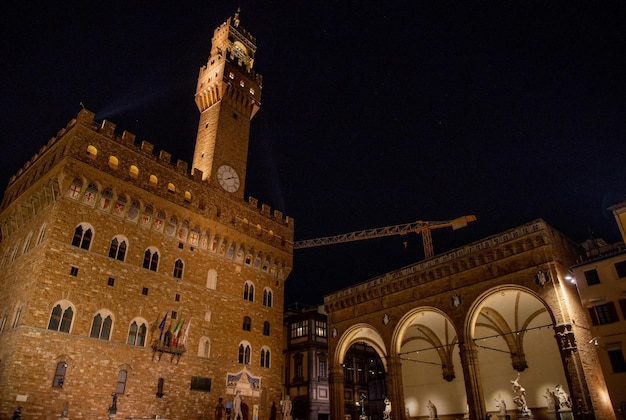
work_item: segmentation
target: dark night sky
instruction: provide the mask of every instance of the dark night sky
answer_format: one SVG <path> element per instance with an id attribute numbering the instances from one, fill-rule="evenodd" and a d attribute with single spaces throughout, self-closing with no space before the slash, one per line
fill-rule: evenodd
<path id="1" fill-rule="evenodd" d="M 298 2 L 210 1 L 172 2 L 166 6 L 136 2 L 52 2 L 51 6 L 29 6 L 27 1 L 3 13 L 1 116 L 2 147 L 0 177 L 2 184 L 80 110 L 80 102 L 96 113 L 96 120 L 107 119 L 176 157 L 191 162 L 198 115 L 193 99 L 199 66 L 206 64 L 213 30 L 241 5 L 241 24 L 257 37 L 258 49 L 255 67 L 264 76 L 262 108 L 253 121 L 246 196 L 251 195 L 296 219 L 296 239 L 305 239 L 421 220 L 445 220 L 472 213 L 479 219 L 461 231 L 434 230 L 434 250 L 440 253 L 541 217 L 575 241 L 583 241 L 593 234 L 613 242 L 620 238 L 607 206 L 626 199 L 626 3 L 622 1 L 583 2 L 573 1 L 318 1 Z M 287 283 L 286 302 L 322 303 L 322 295 L 422 259 L 421 237 L 411 235 L 295 251 L 294 269 Z"/>

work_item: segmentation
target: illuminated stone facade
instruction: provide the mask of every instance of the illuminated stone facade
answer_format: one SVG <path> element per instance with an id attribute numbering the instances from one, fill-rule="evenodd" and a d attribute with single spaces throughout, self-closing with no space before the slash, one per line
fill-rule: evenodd
<path id="1" fill-rule="evenodd" d="M 24 419 L 56 419 L 65 414 L 72 419 L 106 419 L 113 404 L 112 394 L 117 391 L 115 418 L 213 419 L 219 396 L 229 406 L 237 390 L 242 394 L 244 419 L 269 418 L 271 403 L 280 401 L 282 390 L 283 302 L 285 281 L 292 267 L 293 220 L 252 198 L 243 201 L 245 169 L 241 158 L 252 114 L 239 94 L 231 94 L 252 78 L 260 95 L 260 76 L 251 76 L 250 66 L 229 53 L 233 44 L 225 43 L 219 55 L 209 57 L 209 63 L 221 59 L 230 73 L 212 75 L 223 79 L 219 106 L 229 110 L 211 119 L 201 115 L 200 139 L 208 122 L 217 124 L 221 143 L 215 147 L 223 165 L 230 163 L 239 171 L 240 184 L 236 190 L 214 178 L 204 180 L 203 172 L 180 161 L 172 166 L 169 152 L 154 153 L 152 144 L 144 141 L 138 146 L 132 133 L 117 134 L 115 125 L 109 121 L 95 122 L 93 112 L 83 109 L 27 162 L 9 182 L 1 207 L 0 282 L 0 419 L 9 418 L 18 406 L 22 406 Z M 237 15 L 215 30 L 220 36 L 253 38 L 241 28 Z M 235 146 L 229 146 L 228 134 L 233 133 Z"/>
<path id="2" fill-rule="evenodd" d="M 384 393 L 389 400 L 392 420 L 426 418 L 436 409 L 439 419 L 471 418 L 476 420 L 498 415 L 500 400 L 506 404 L 506 413 L 513 418 L 524 418 L 514 402 L 512 386 L 517 378 L 525 390 L 525 400 L 535 419 L 556 418 L 557 413 L 550 412 L 544 396 L 549 389 L 552 394 L 558 384 L 570 394 L 572 403 L 571 412 L 563 404 L 559 417 L 615 419 L 594 346 L 588 344 L 592 338 L 586 310 L 581 304 L 575 285 L 566 279 L 569 267 L 576 261 L 581 249 L 541 220 L 530 223 L 325 296 L 324 303 L 328 314 L 331 418 L 341 418 L 353 412 L 345 408 L 359 404 L 359 396 L 346 391 L 350 387 L 345 382 L 346 359 L 354 346 L 368 345 L 376 352 L 385 370 Z M 382 406 L 364 412 L 371 418 L 384 418 Z"/>
<path id="3" fill-rule="evenodd" d="M 618 418 L 626 414 L 626 344 L 626 245 L 626 233 L 624 229 L 626 217 L 626 201 L 611 207 L 619 229 L 622 234 L 622 242 L 609 245 L 601 241 L 590 240 L 585 243 L 587 250 L 585 257 L 576 263 L 571 269 L 583 305 L 588 312 L 590 319 L 592 340 L 581 344 L 595 347 L 600 361 L 615 414 Z"/>

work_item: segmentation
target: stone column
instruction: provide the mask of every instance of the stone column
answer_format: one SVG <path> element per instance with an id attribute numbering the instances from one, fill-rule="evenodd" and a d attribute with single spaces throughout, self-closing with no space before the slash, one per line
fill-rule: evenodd
<path id="1" fill-rule="evenodd" d="M 477 351 L 471 341 L 469 344 L 463 343 L 459 343 L 460 357 L 465 381 L 465 385 L 469 410 L 469 420 L 481 420 L 486 418 L 487 411 L 484 400 L 480 372 L 478 364 L 478 358 Z"/>
<path id="2" fill-rule="evenodd" d="M 560 352 L 574 410 L 573 415 L 575 420 L 591 420 L 596 418 L 588 387 L 587 385 L 580 355 L 577 349 L 577 345 L 571 324 L 563 324 L 554 326 L 555 336 Z"/>
<path id="3" fill-rule="evenodd" d="M 343 366 L 334 364 L 329 368 L 330 408 L 330 418 L 333 420 L 344 420 L 344 407 L 345 403 L 344 398 L 344 387 Z"/>
<path id="4" fill-rule="evenodd" d="M 405 420 L 405 413 L 404 396 L 402 378 L 402 364 L 399 355 L 392 355 L 387 357 L 386 389 L 387 397 L 391 402 L 392 406 L 391 417 L 392 420 Z"/>

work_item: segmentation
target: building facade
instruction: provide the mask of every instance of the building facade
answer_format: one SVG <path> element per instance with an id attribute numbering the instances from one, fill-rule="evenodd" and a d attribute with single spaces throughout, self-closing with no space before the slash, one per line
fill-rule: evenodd
<path id="1" fill-rule="evenodd" d="M 592 338 L 588 344 L 593 345 L 597 351 L 615 414 L 619 418 L 626 419 L 626 363 L 624 355 L 626 347 L 626 246 L 626 233 L 623 222 L 626 216 L 626 201 L 612 207 L 623 241 L 617 244 L 599 243 L 595 241 L 588 246 L 585 257 L 575 264 L 571 269 L 583 306 L 588 310 Z"/>
<path id="2" fill-rule="evenodd" d="M 284 362 L 285 394 L 291 401 L 293 418 L 304 420 L 329 420 L 330 400 L 328 378 L 328 342 L 327 317 L 322 307 L 306 307 L 296 304 L 285 311 L 285 327 Z"/>
<path id="3" fill-rule="evenodd" d="M 201 67 L 195 99 L 201 115 L 192 167 L 181 161 L 171 164 L 171 155 L 163 150 L 157 155 L 148 141 L 136 146 L 135 135 L 125 131 L 119 134 L 111 121 L 94 122 L 94 114 L 85 108 L 35 154 L 10 180 L 0 209 L 0 419 L 9 419 L 19 405 L 25 419 L 169 418 L 174 419 L 212 419 L 221 396 L 228 412 L 236 395 L 242 396 L 242 419 L 269 418 L 272 402 L 279 402 L 282 394 L 283 303 L 284 285 L 292 266 L 294 220 L 251 197 L 244 201 L 244 194 L 250 121 L 259 108 L 262 78 L 252 69 L 257 40 L 241 26 L 237 13 L 215 30 L 207 66 Z"/>
<path id="4" fill-rule="evenodd" d="M 385 405 L 370 405 L 363 416 L 397 419 L 429 418 L 450 419 L 467 418 L 475 420 L 508 415 L 512 418 L 560 419 L 615 419 L 595 348 L 590 342 L 592 335 L 586 309 L 581 304 L 575 285 L 566 279 L 569 269 L 581 252 L 580 248 L 541 220 L 535 221 L 325 296 L 324 303 L 328 315 L 331 418 L 353 417 L 353 406 L 362 403 L 346 379 L 346 369 L 353 365 L 347 362 L 353 350 L 370 347 L 384 369 L 384 374 L 372 377 L 373 382 L 383 377 L 384 389 L 376 392 L 375 399 L 385 396 Z M 555 402 L 555 396 L 561 394 L 563 401 Z"/>

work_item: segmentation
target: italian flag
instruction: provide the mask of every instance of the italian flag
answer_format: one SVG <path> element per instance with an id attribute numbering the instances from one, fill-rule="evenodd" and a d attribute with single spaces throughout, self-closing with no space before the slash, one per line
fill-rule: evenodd
<path id="1" fill-rule="evenodd" d="M 173 334 L 172 345 L 175 346 L 177 345 L 177 339 L 180 329 L 181 324 L 181 320 L 178 320 L 178 321 L 173 331 Z"/>

